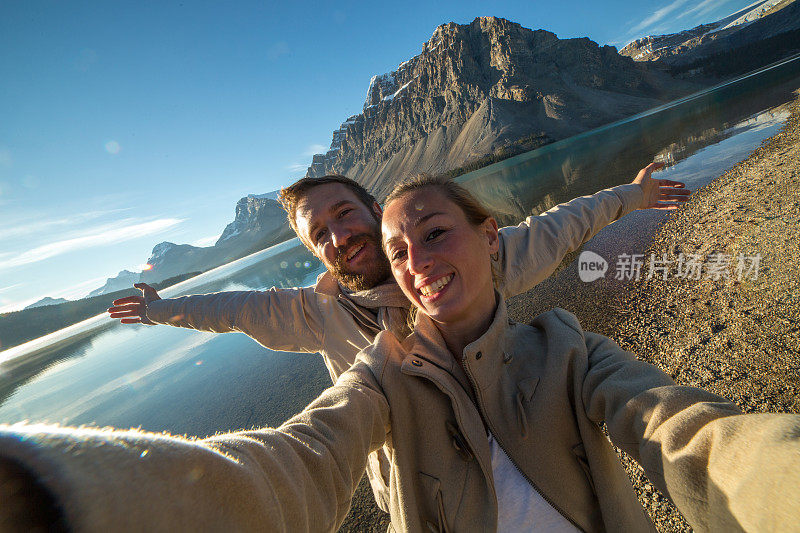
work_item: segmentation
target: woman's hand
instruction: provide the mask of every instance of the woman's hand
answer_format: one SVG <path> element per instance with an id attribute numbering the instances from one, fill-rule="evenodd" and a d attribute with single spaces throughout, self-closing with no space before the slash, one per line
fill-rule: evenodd
<path id="1" fill-rule="evenodd" d="M 657 209 L 672 210 L 677 208 L 688 200 L 691 191 L 685 188 L 685 184 L 681 182 L 664 179 L 655 179 L 650 176 L 653 172 L 663 167 L 665 163 L 655 162 L 640 171 L 632 183 L 638 184 L 642 188 L 643 194 L 643 201 L 639 209 Z"/>
<path id="2" fill-rule="evenodd" d="M 145 283 L 138 283 L 133 285 L 142 291 L 142 296 L 131 296 L 118 299 L 113 301 L 113 306 L 107 310 L 111 318 L 115 319 L 119 318 L 121 323 L 126 324 L 140 323 L 150 325 L 156 324 L 146 316 L 147 304 L 152 301 L 161 299 L 155 289 Z"/>

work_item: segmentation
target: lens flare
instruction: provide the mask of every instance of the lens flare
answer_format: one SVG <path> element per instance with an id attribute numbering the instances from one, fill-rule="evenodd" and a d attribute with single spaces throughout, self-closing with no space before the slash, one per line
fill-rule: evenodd
<path id="1" fill-rule="evenodd" d="M 109 153 L 113 155 L 116 155 L 120 153 L 121 149 L 120 145 L 117 141 L 113 140 L 109 141 L 105 144 L 105 150 Z"/>
<path id="2" fill-rule="evenodd" d="M 139 270 L 144 271 L 148 271 L 152 269 L 153 267 L 153 265 L 146 263 L 145 264 L 139 265 Z"/>

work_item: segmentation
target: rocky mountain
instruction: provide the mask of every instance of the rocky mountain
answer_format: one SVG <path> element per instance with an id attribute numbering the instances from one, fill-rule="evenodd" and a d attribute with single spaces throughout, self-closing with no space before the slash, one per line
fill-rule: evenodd
<path id="1" fill-rule="evenodd" d="M 481 17 L 466 25 L 450 23 L 439 26 L 417 56 L 400 64 L 395 71 L 371 78 L 362 113 L 349 117 L 334 133 L 329 152 L 315 156 L 306 176 L 315 177 L 334 172 L 354 178 L 382 198 L 398 178 L 416 172 L 443 172 L 489 155 L 521 139 L 527 139 L 529 149 L 587 130 L 652 107 L 697 88 L 619 54 L 613 46 L 600 46 L 587 38 L 561 39 L 549 31 L 528 29 L 502 18 Z"/>
<path id="2" fill-rule="evenodd" d="M 126 270 L 122 270 L 116 277 L 108 278 L 105 284 L 101 287 L 90 292 L 86 297 L 92 297 L 116 291 L 130 288 L 133 284 L 138 282 L 141 274 Z"/>
<path id="3" fill-rule="evenodd" d="M 115 278 L 109 278 L 104 286 L 89 293 L 87 298 L 129 288 L 139 281 L 152 284 L 189 272 L 202 272 L 250 254 L 288 239 L 294 235 L 286 220 L 286 215 L 277 200 L 277 190 L 269 193 L 258 195 L 248 195 L 237 202 L 234 221 L 227 225 L 219 238 L 213 246 L 204 247 L 168 242 L 161 242 L 154 247 L 147 262 L 152 268 L 140 273 L 123 270 Z"/>
<path id="4" fill-rule="evenodd" d="M 68 300 L 61 298 L 57 298 L 45 297 L 40 300 L 34 303 L 29 305 L 24 308 L 25 310 L 34 308 L 60 304 L 63 303 L 68 302 Z"/>
<path id="5" fill-rule="evenodd" d="M 741 65 L 740 70 L 745 71 L 784 57 L 800 48 L 798 33 L 800 29 L 800 3 L 795 0 L 761 0 L 718 21 L 673 34 L 644 37 L 629 44 L 620 50 L 621 54 L 640 62 L 651 62 L 675 74 L 694 75 L 724 75 L 728 72 L 711 72 L 709 59 L 731 56 L 730 73 L 735 73 L 734 66 Z"/>
<path id="6" fill-rule="evenodd" d="M 248 195 L 237 202 L 234 221 L 227 226 L 215 244 L 209 247 L 199 247 L 186 244 L 163 242 L 155 246 L 147 263 L 153 267 L 141 274 L 141 281 L 151 283 L 191 271 L 204 271 L 226 263 L 290 238 L 293 234 L 286 220 L 286 215 L 276 199 L 277 191 L 260 195 Z"/>

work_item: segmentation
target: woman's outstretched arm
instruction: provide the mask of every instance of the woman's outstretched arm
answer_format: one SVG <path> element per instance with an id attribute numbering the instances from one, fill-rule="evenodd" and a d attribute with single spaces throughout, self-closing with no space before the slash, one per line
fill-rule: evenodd
<path id="1" fill-rule="evenodd" d="M 699 531 L 782 531 L 796 528 L 800 518 L 800 416 L 789 414 L 743 414 L 731 401 L 698 388 L 677 385 L 663 372 L 625 352 L 610 339 L 596 334 L 584 333 L 589 359 L 589 368 L 584 383 L 583 393 L 584 407 L 590 419 L 606 424 L 612 442 L 638 461 L 651 481 L 670 497 L 692 526 Z"/>
<path id="2" fill-rule="evenodd" d="M 139 431 L 33 425 L 4 426 L 0 428 L 0 458 L 23 466 L 53 497 L 70 529 L 78 531 L 198 529 L 217 530 L 336 531 L 346 516 L 353 493 L 364 472 L 368 453 L 384 444 L 389 423 L 389 406 L 372 374 L 364 364 L 357 364 L 302 412 L 277 429 L 260 429 L 221 434 L 200 441 Z"/>

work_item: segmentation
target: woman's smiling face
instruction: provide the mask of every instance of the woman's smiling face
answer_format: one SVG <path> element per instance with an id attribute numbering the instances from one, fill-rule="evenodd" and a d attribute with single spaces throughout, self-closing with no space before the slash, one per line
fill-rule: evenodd
<path id="1" fill-rule="evenodd" d="M 382 220 L 383 244 L 390 262 L 393 275 L 406 296 L 412 303 L 436 322 L 450 326 L 463 326 L 468 329 L 491 320 L 495 305 L 490 256 L 498 250 L 497 225 L 491 217 L 478 226 L 470 224 L 461 208 L 433 186 L 429 186 L 406 194 L 387 205 Z"/>

